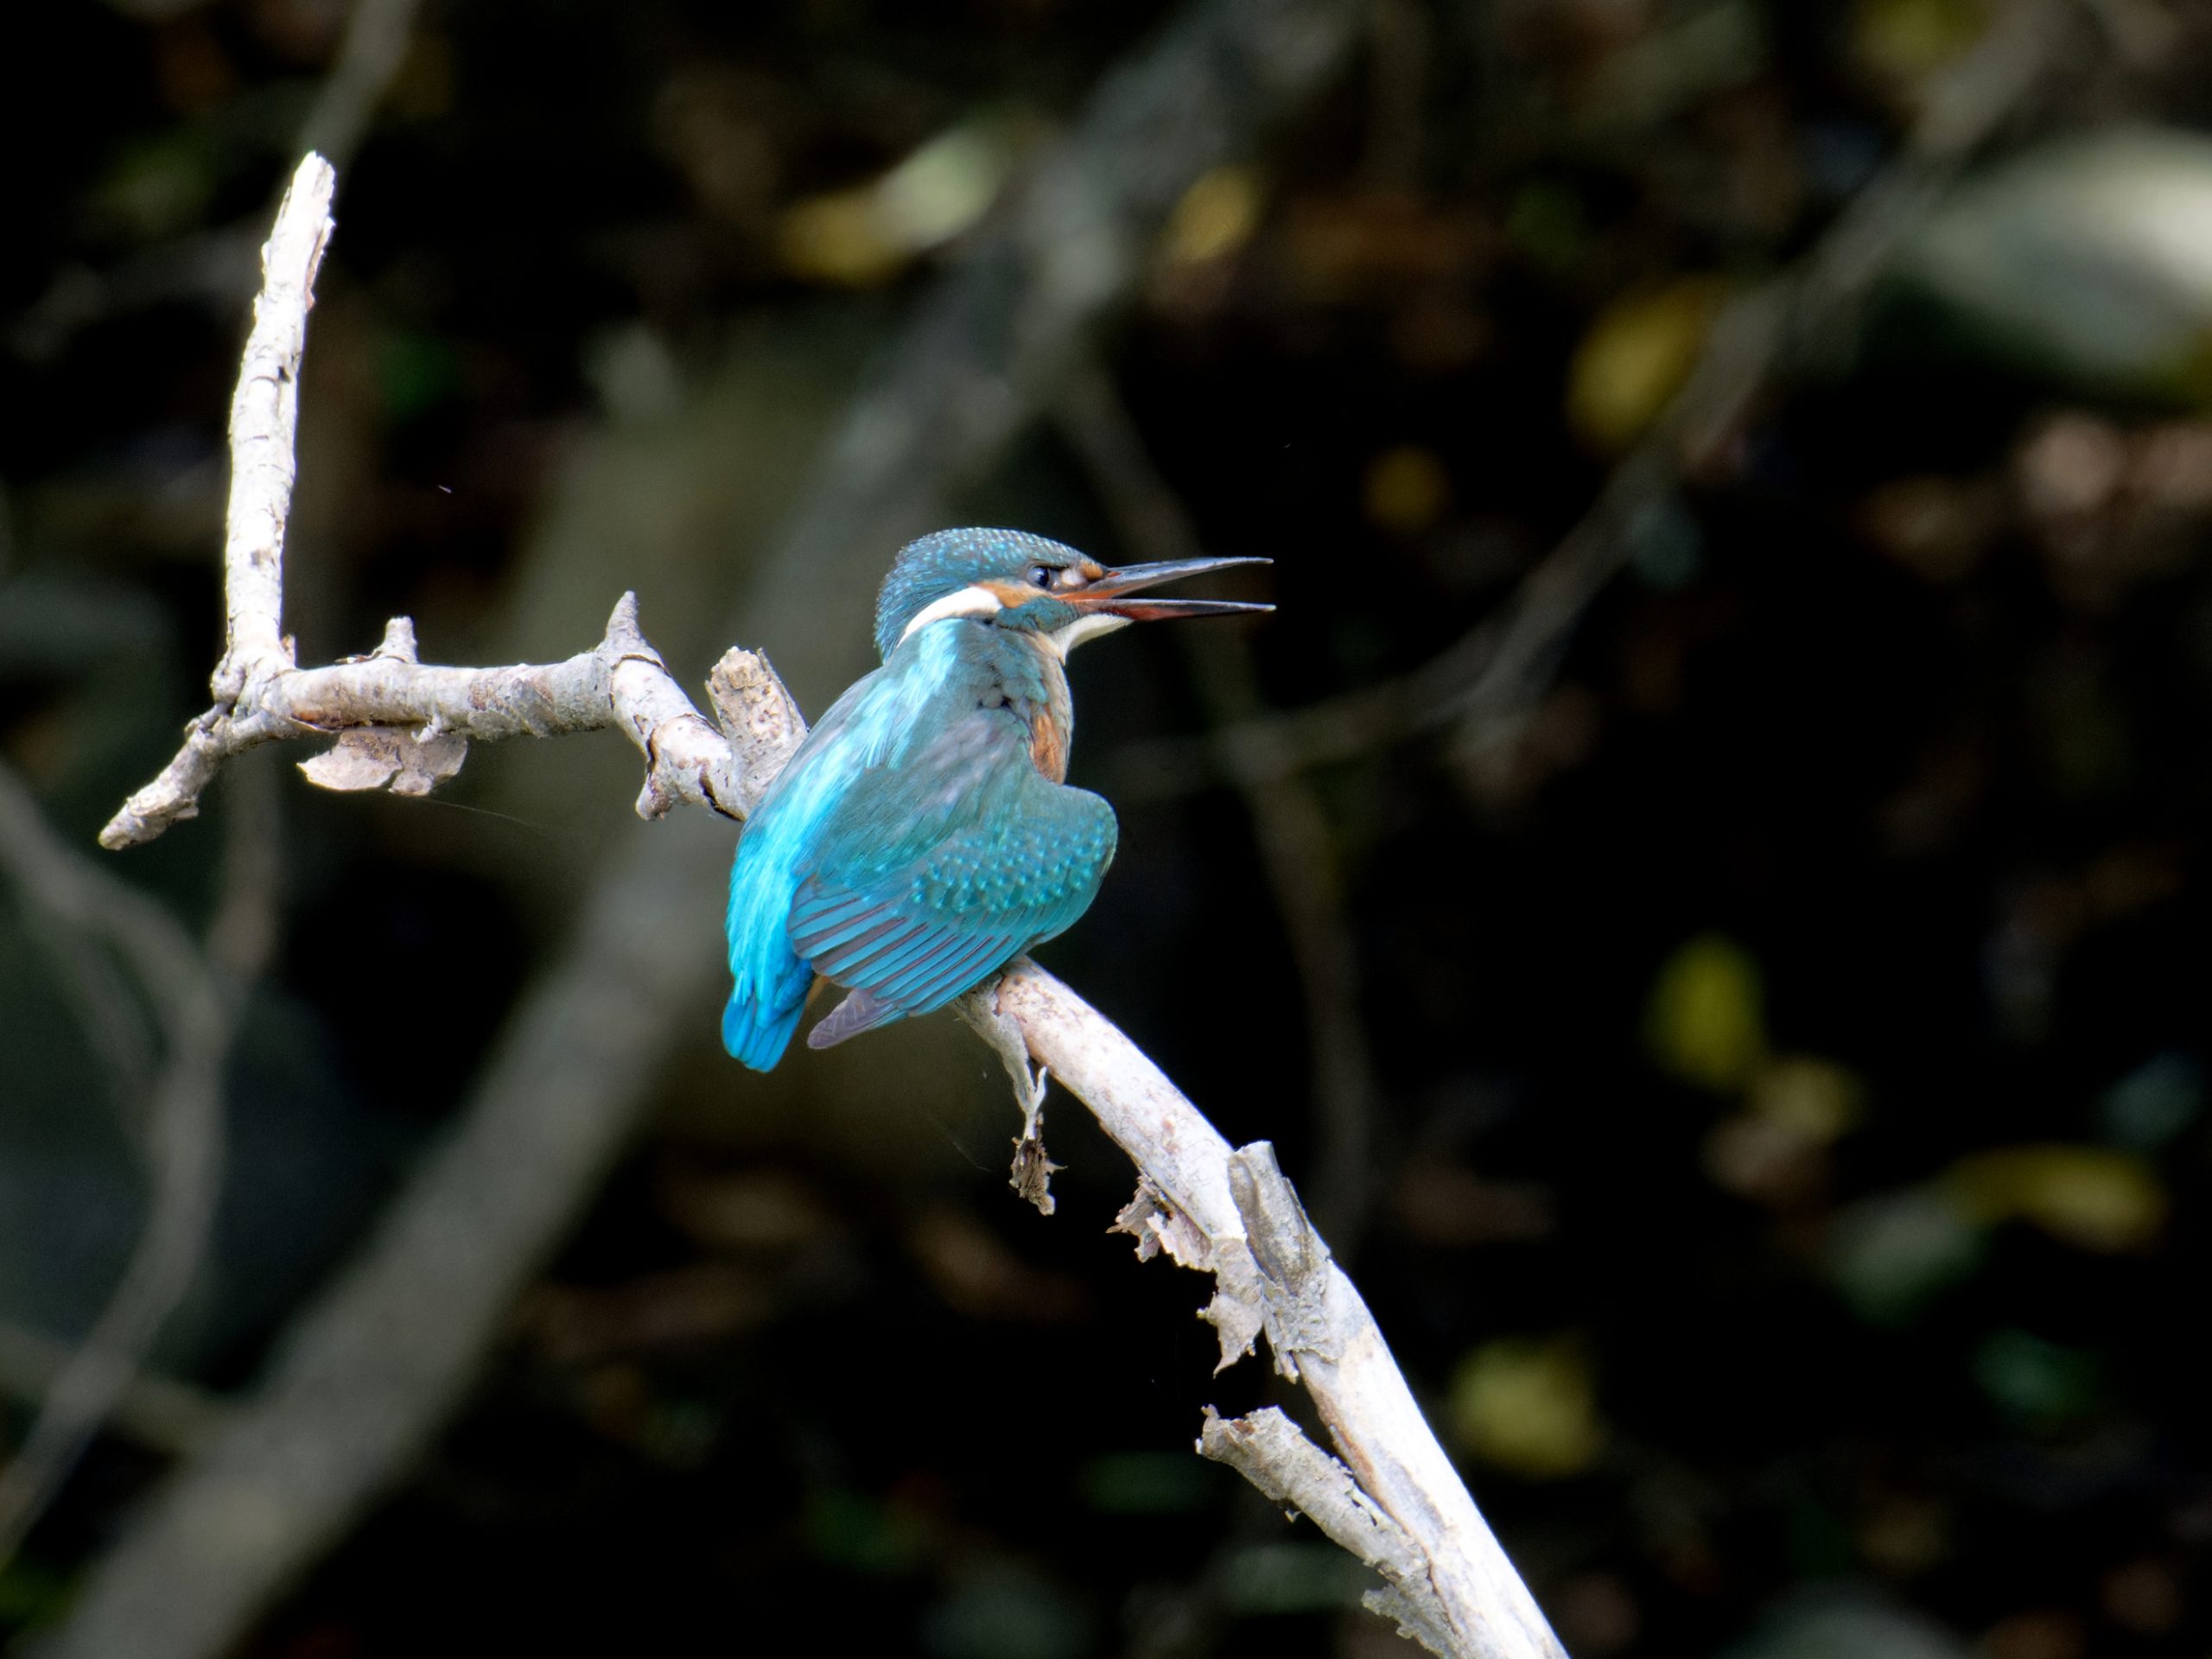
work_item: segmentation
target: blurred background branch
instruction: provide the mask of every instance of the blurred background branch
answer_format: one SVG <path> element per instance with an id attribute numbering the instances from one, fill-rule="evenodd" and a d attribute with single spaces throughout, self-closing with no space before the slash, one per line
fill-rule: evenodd
<path id="1" fill-rule="evenodd" d="M 1847 204 L 1816 245 L 1789 273 L 1732 300 L 1711 327 L 1702 352 L 1668 405 L 1610 474 L 1586 515 L 1495 613 L 1415 672 L 1306 709 L 1243 718 L 1204 737 L 1135 745 L 1121 759 L 1124 790 L 1156 796 L 1203 786 L 1217 777 L 1249 787 L 1449 726 L 1463 754 L 1495 744 L 1526 720 L 1549 685 L 1567 639 L 1589 605 L 1649 541 L 1681 519 L 1676 496 L 1686 475 L 1708 481 L 1724 469 L 1758 406 L 1789 373 L 1850 360 L 1856 353 L 1860 308 L 1902 245 L 1925 222 L 1961 168 L 2061 76 L 2081 76 L 2088 41 L 2072 0 L 2021 0 L 2003 9 L 1986 36 L 1927 89 L 1921 115 L 1896 159 Z"/>
<path id="2" fill-rule="evenodd" d="M 144 1117 L 135 1127 L 145 1161 L 147 1195 L 140 1236 L 106 1305 L 78 1348 L 42 1382 L 32 1427 L 0 1471 L 0 1567 L 4 1566 L 110 1415 L 132 1399 L 143 1362 L 200 1270 L 211 1232 L 224 1166 L 223 1074 L 243 1000 L 274 949 L 279 876 L 273 785 L 264 771 L 249 770 L 240 784 L 245 801 L 230 817 L 221 895 L 203 948 L 165 911 L 60 839 L 47 824 L 34 796 L 0 764 L 0 865 L 23 900 L 60 935 L 62 959 L 73 979 L 86 969 L 79 945 L 89 944 L 124 963 L 150 1008 L 161 1052 L 142 1092 L 120 1097 Z M 114 1045 L 134 1013 L 104 996 L 87 1034 L 97 1046 Z M 168 1395 L 138 1400 L 139 1412 L 178 1421 Z"/>
<path id="3" fill-rule="evenodd" d="M 115 316 L 182 302 L 226 313 L 252 292 L 265 215 L 254 212 L 220 227 L 201 230 L 137 254 L 105 271 L 75 265 L 61 273 L 8 331 L 9 345 L 16 353 L 35 359 L 54 359 L 85 329 Z M 283 155 L 320 154 L 343 174 L 365 137 L 377 105 L 404 63 L 421 0 L 356 0 L 346 11 L 346 28 L 333 70 L 323 79 Z M 149 0 L 149 16 L 175 16 L 201 0 Z"/>

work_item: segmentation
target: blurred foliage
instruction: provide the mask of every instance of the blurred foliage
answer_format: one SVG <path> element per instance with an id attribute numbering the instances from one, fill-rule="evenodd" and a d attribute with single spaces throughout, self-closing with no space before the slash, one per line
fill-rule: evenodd
<path id="1" fill-rule="evenodd" d="M 1647 1016 L 1647 1039 L 1657 1063 L 1684 1080 L 1716 1092 L 1731 1093 L 1747 1086 L 1764 1058 L 1766 1046 L 1759 969 L 1749 953 L 1726 938 L 1707 935 L 1682 945 L 1663 965 L 1654 985 Z"/>
<path id="2" fill-rule="evenodd" d="M 891 278 L 917 256 L 941 247 L 976 222 L 996 198 L 1015 161 L 1016 129 L 1004 115 L 988 112 L 933 137 L 874 181 L 802 200 L 784 211 L 777 243 L 785 267 L 798 276 L 852 286 L 871 286 Z"/>
<path id="3" fill-rule="evenodd" d="M 1461 1361 L 1453 1376 L 1449 1405 L 1452 1437 L 1459 1446 L 1489 1463 L 1535 1478 L 1552 1478 L 1580 1472 L 1594 1460 L 1603 1444 L 1603 1428 L 1596 1415 L 1594 1380 L 1581 1344 L 1570 1337 L 1544 1341 L 1500 1339 L 1485 1344 Z"/>
<path id="4" fill-rule="evenodd" d="M 1568 370 L 1567 409 L 1567 423 L 1575 434 L 1603 454 L 1624 451 L 1659 416 L 1688 378 L 1725 296 L 1725 286 L 1708 276 L 1679 278 L 1654 291 L 1630 293 L 1613 302 L 1593 320 L 1577 347 Z"/>
<path id="5" fill-rule="evenodd" d="M 2038 150 L 1993 172 L 1961 193 L 1924 227 L 1901 267 L 1903 280 L 1946 312 L 1941 327 L 1961 332 L 1969 346 L 2016 363 L 2024 371 L 2087 393 L 2201 407 L 2212 394 L 2212 140 L 2193 134 L 2121 130 L 2082 137 Z"/>
<path id="6" fill-rule="evenodd" d="M 2212 11 L 2177 0 L 2069 4 L 2057 72 L 1876 280 L 1863 312 L 1629 522 L 1630 557 L 1502 720 L 1393 733 L 1310 779 L 1373 1057 L 1370 1208 L 1332 1241 L 1576 1659 L 1731 1653 L 1746 1659 L 2182 1659 L 2212 1645 L 2212 1374 L 2195 1329 L 2211 1259 L 2205 840 L 2212 824 Z M 1214 1376 L 1199 1286 L 1105 1236 L 1128 1170 L 1068 1103 L 1050 1109 L 1061 1212 L 1047 1222 L 1004 1191 L 1010 1112 L 995 1062 L 943 1020 L 741 1076 L 696 1007 L 658 1083 L 651 1124 L 509 1322 L 460 1420 L 254 1638 L 248 1657 L 819 1648 L 986 1658 L 1390 1652 L 1351 1563 L 1187 1448 L 1204 1402 L 1236 1412 L 1275 1394 L 1259 1364 Z M 693 681 L 860 372 L 1122 56 L 1172 14 L 1164 3 L 435 0 L 346 174 L 307 366 L 287 619 L 308 661 L 363 651 L 406 612 L 432 661 L 540 660 L 580 649 L 632 587 L 652 640 Z M 1101 346 L 1159 466 L 1213 552 L 1271 555 L 1275 615 L 1243 636 L 1261 698 L 1296 708 L 1414 672 L 1500 612 L 1686 378 L 1722 300 L 1796 269 L 2015 0 L 1377 0 L 1355 70 L 1272 138 L 1185 189 Z M 80 842 L 170 753 L 217 652 L 224 419 L 254 245 L 348 16 L 330 0 L 72 0 L 1 10 L 0 574 L 0 751 Z M 634 845 L 635 757 L 613 740 L 484 749 L 429 802 L 285 796 L 284 948 L 253 999 L 231 1080 L 232 1168 L 214 1250 L 157 1366 L 216 1397 L 242 1387 L 456 1109 L 520 987 L 549 959 L 602 855 Z M 1241 1141 L 1266 1135 L 1311 1192 L 1321 1144 L 1296 953 L 1238 797 L 1164 787 L 1152 742 L 1199 729 L 1186 658 L 1141 629 L 1078 658 L 1077 777 L 1120 802 L 1121 860 L 1096 912 L 1046 952 Z M 139 1214 L 132 1001 L 87 1003 L 67 948 L 0 889 L 0 1320 L 71 1338 L 105 1295 Z M 46 1619 L 174 1453 L 115 1431 L 0 1580 L 0 1627 Z M 945 521 L 1014 523 L 1128 558 L 1076 454 L 1044 425 L 942 505 Z M 220 884 L 227 794 L 129 865 L 130 878 L 200 925 Z M 862 639 L 870 594 L 823 592 L 820 626 Z M 36 1379 L 2 1377 L 17 1433 Z"/>
<path id="7" fill-rule="evenodd" d="M 2154 1173 L 2132 1154 L 2107 1149 L 2053 1145 L 1992 1149 L 1960 1160 L 1945 1174 L 1945 1185 L 1968 1217 L 1984 1224 L 2016 1217 L 2033 1223 L 2062 1241 L 2101 1252 L 2140 1248 L 2155 1238 L 2165 1217 L 2166 1198 Z"/>

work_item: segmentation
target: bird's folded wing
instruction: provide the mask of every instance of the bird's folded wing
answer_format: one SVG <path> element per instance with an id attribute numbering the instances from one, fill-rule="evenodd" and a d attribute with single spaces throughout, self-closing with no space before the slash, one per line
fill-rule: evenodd
<path id="1" fill-rule="evenodd" d="M 1064 930 L 1087 909 L 1115 850 L 1117 827 L 1110 807 L 1100 797 L 1044 779 L 1017 746 L 1004 764 L 971 772 L 957 805 L 938 794 L 923 812 L 900 812 L 897 800 L 918 780 L 893 770 L 858 786 L 882 791 L 883 799 L 849 802 L 836 843 L 796 895 L 788 929 L 792 949 L 823 977 L 872 997 L 885 1020 L 931 1010 L 969 987 L 1018 951 Z"/>

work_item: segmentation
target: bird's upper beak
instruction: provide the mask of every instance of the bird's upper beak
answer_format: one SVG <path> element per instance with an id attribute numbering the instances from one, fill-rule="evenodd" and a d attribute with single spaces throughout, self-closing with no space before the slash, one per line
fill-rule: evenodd
<path id="1" fill-rule="evenodd" d="M 1131 596 L 1160 584 L 1233 567 L 1271 563 L 1265 557 L 1208 557 L 1112 568 L 1084 588 L 1065 595 L 1067 604 L 1084 612 L 1101 613 L 1135 621 L 1269 612 L 1274 608 L 1271 604 L 1224 601 L 1141 599 Z"/>

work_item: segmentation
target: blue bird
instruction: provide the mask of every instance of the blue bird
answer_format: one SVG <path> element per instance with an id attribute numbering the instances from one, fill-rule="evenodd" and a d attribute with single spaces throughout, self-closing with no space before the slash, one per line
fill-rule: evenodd
<path id="1" fill-rule="evenodd" d="M 878 594 L 874 639 L 883 664 L 838 698 L 766 793 L 742 834 L 733 868 L 727 928 L 734 988 L 721 1021 L 726 1049 L 753 1069 L 767 1071 L 781 1058 L 818 979 L 848 993 L 808 1036 L 817 1049 L 944 1004 L 988 977 L 1013 957 L 1064 931 L 1089 908 L 1116 848 L 1116 817 L 1103 798 L 1065 784 L 1073 715 L 1064 662 L 1075 645 L 1134 621 L 1265 611 L 1267 605 L 1135 596 L 1166 582 L 1265 559 L 1208 558 L 1109 569 L 1058 543 L 1014 530 L 965 529 L 936 532 L 902 549 Z"/>

